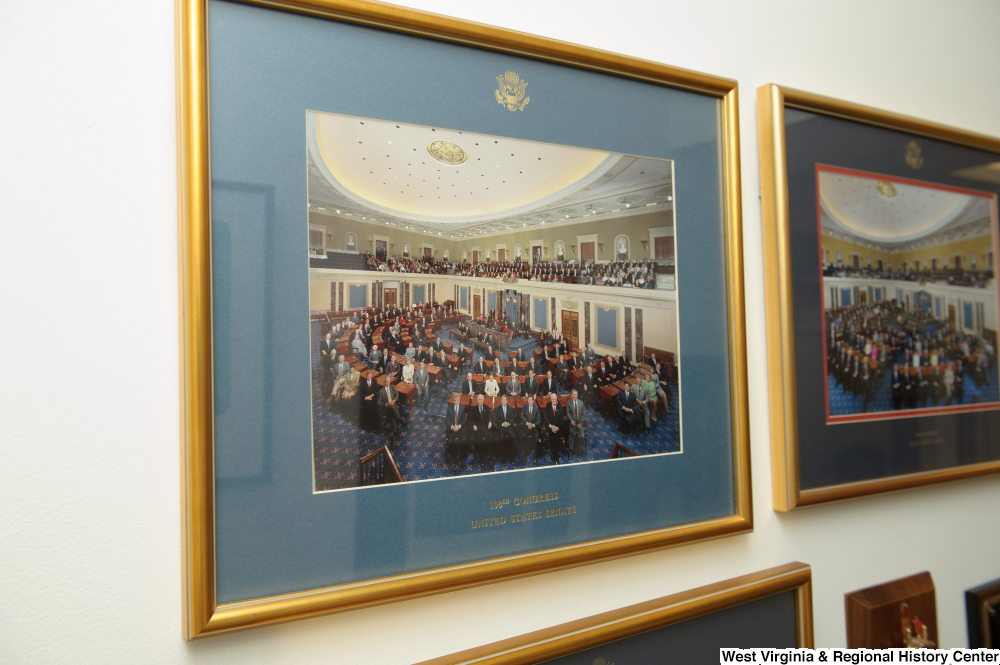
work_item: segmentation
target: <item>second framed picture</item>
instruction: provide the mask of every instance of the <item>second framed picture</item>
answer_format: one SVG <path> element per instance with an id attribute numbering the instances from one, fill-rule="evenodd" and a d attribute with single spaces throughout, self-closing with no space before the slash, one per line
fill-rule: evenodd
<path id="1" fill-rule="evenodd" d="M 1000 190 L 1000 140 L 768 84 L 758 91 L 765 249 L 774 506 L 781 510 L 1000 471 L 1000 376 L 997 369 L 998 294 L 995 271 L 1000 238 L 997 201 Z"/>

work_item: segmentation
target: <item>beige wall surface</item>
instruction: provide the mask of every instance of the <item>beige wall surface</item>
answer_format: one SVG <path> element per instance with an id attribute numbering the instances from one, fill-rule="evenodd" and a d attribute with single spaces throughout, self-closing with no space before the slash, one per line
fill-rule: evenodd
<path id="1" fill-rule="evenodd" d="M 532 240 L 541 240 L 548 249 L 547 258 L 554 258 L 556 241 L 562 240 L 565 244 L 566 260 L 578 259 L 579 247 L 575 251 L 570 247 L 577 244 L 576 236 L 598 234 L 598 243 L 603 243 L 604 247 L 594 246 L 598 261 L 614 261 L 614 239 L 621 234 L 630 238 L 630 257 L 634 259 L 650 258 L 653 248 L 649 242 L 644 250 L 640 240 L 649 240 L 649 229 L 673 226 L 673 213 L 671 209 L 619 218 L 551 227 L 540 226 L 528 231 L 458 240 L 410 231 L 393 226 L 367 223 L 363 221 L 312 211 L 308 213 L 308 222 L 325 226 L 332 235 L 328 242 L 328 248 L 345 249 L 347 232 L 354 232 L 358 239 L 358 251 L 372 251 L 367 239 L 376 235 L 387 236 L 395 246 L 390 248 L 390 255 L 402 255 L 403 242 L 411 243 L 411 256 L 416 255 L 421 244 L 433 244 L 439 250 L 435 258 L 442 260 L 445 248 L 450 249 L 449 260 L 461 260 L 463 251 L 467 252 L 471 263 L 473 246 L 479 246 L 483 261 L 487 245 L 491 248 L 491 258 L 496 258 L 496 246 L 506 244 L 508 255 L 513 259 L 515 246 L 521 244 L 523 258 L 530 259 L 530 245 Z"/>
<path id="2" fill-rule="evenodd" d="M 869 257 L 873 267 L 877 267 L 877 261 L 881 258 L 886 266 L 890 265 L 896 270 L 906 262 L 908 268 L 912 270 L 914 266 L 914 261 L 919 261 L 919 268 L 923 269 L 926 260 L 929 266 L 932 258 L 938 258 L 938 267 L 943 267 L 945 257 L 949 267 L 954 267 L 955 254 L 961 255 L 963 268 L 970 268 L 972 260 L 972 254 L 976 254 L 976 267 L 983 270 L 988 266 L 987 254 L 993 251 L 993 239 L 991 235 L 984 236 L 931 246 L 917 250 L 893 254 L 829 236 L 823 236 L 822 245 L 826 252 L 823 261 L 834 264 L 837 259 L 836 250 L 841 249 L 844 265 L 852 265 L 852 252 L 860 255 L 861 266 L 867 266 Z"/>
<path id="3" fill-rule="evenodd" d="M 3 228 L 0 419 L 0 662 L 12 663 L 256 665 L 341 663 L 383 665 L 412 663 L 796 560 L 812 564 L 816 644 L 845 646 L 844 593 L 928 569 L 936 585 L 940 643 L 947 648 L 967 645 L 963 590 L 999 577 L 1000 530 L 993 524 L 1000 497 L 1000 477 L 983 478 L 811 508 L 787 516 L 772 511 L 761 220 L 755 93 L 768 81 L 1000 137 L 1000 62 L 1000 3 L 990 0 L 819 3 L 796 0 L 561 2 L 554 0 L 395 0 L 404 5 L 729 77 L 739 83 L 754 533 L 444 594 L 185 644 L 181 629 L 180 426 L 174 4 L 160 0 L 93 0 L 83 3 L 5 3 L 0 28 L 3 128 L 0 166 L 0 218 Z M 497 106 L 499 123 L 519 122 L 545 100 L 545 82 L 530 79 L 531 105 L 514 115 Z M 448 102 L 446 90 L 435 88 L 436 70 L 408 92 Z M 43 226 L 73 249 L 71 266 L 54 256 Z M 53 326 L 68 322 L 72 329 L 71 350 L 55 352 Z M 580 91 L 580 103 L 607 92 L 597 87 Z M 683 251 L 683 225 L 700 221 L 679 215 L 679 251 Z M 678 203 L 682 212 L 684 183 L 678 178 Z"/>

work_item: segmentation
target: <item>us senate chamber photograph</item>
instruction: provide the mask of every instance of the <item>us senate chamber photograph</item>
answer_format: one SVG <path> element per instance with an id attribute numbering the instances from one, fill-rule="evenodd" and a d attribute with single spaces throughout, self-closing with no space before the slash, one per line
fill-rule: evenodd
<path id="1" fill-rule="evenodd" d="M 824 313 L 827 422 L 838 422 L 998 408 L 997 333 L 998 296 L 995 275 L 997 248 L 997 201 L 993 194 L 819 165 L 817 171 Z"/>
<path id="2" fill-rule="evenodd" d="M 682 452 L 673 161 L 322 112 L 307 112 L 308 236 L 314 491 L 340 490 L 387 483 L 421 481 Z"/>

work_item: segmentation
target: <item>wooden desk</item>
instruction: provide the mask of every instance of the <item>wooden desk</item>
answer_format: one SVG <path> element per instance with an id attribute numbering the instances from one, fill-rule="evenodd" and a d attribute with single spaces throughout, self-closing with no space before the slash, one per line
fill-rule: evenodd
<path id="1" fill-rule="evenodd" d="M 598 394 L 606 417 L 610 417 L 608 413 L 616 402 L 619 391 L 620 390 L 613 385 L 606 386 L 603 386 L 599 389 Z"/>
<path id="2" fill-rule="evenodd" d="M 585 373 L 585 369 L 577 369 L 570 372 L 571 383 L 574 387 L 582 380 Z"/>
<path id="3" fill-rule="evenodd" d="M 416 385 L 400 382 L 396 387 L 397 391 L 400 395 L 402 399 L 406 404 L 410 404 L 414 393 L 416 392 Z"/>

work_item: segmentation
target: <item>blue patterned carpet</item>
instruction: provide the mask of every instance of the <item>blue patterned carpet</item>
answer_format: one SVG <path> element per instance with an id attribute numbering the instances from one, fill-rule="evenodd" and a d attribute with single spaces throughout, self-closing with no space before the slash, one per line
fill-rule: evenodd
<path id="1" fill-rule="evenodd" d="M 332 412 L 321 393 L 321 372 L 318 353 L 314 353 L 312 369 L 315 481 L 317 491 L 355 487 L 358 483 L 358 459 L 388 443 L 387 437 L 363 431 L 355 423 L 349 422 L 336 410 Z M 447 396 L 461 383 L 461 377 L 456 377 L 436 395 L 432 390 L 428 411 L 412 408 L 408 427 L 402 429 L 395 445 L 390 445 L 390 450 L 406 481 L 422 480 L 480 473 L 470 452 L 465 459 L 465 470 L 460 475 L 449 472 L 444 453 L 445 431 L 443 417 L 447 408 Z M 648 435 L 640 434 L 634 440 L 619 433 L 616 423 L 608 420 L 594 410 L 588 411 L 588 452 L 581 461 L 574 457 L 572 462 L 609 459 L 614 443 L 619 442 L 641 455 L 675 452 L 680 449 L 680 435 L 677 409 L 673 407 L 666 418 L 661 416 Z M 512 350 L 524 345 L 526 351 L 533 351 L 538 345 L 533 339 L 515 341 L 508 349 Z M 312 332 L 317 349 L 320 336 L 319 323 L 312 323 Z M 676 381 L 671 386 L 675 406 L 679 393 Z M 446 341 L 457 342 L 446 329 L 440 333 Z M 553 464 L 547 454 L 538 463 L 539 467 Z M 527 466 L 533 466 L 533 455 L 529 455 Z M 569 393 L 568 388 L 560 388 L 560 394 Z M 564 453 L 560 463 L 569 463 Z"/>
<path id="2" fill-rule="evenodd" d="M 878 412 L 895 411 L 892 398 L 891 374 L 886 374 L 874 387 L 873 393 L 874 399 L 869 400 L 866 411 L 864 407 L 864 399 L 862 395 L 854 396 L 852 391 L 848 390 L 837 384 L 836 378 L 832 375 L 827 377 L 829 396 L 830 416 L 836 416 Z M 977 387 L 971 375 L 966 370 L 964 374 L 965 390 L 961 404 L 970 404 L 981 401 L 986 402 L 1000 402 L 1000 386 L 994 373 L 990 383 Z M 916 408 L 931 408 L 958 405 L 954 402 L 950 405 L 943 399 L 933 404 L 921 404 L 918 400 Z"/>

